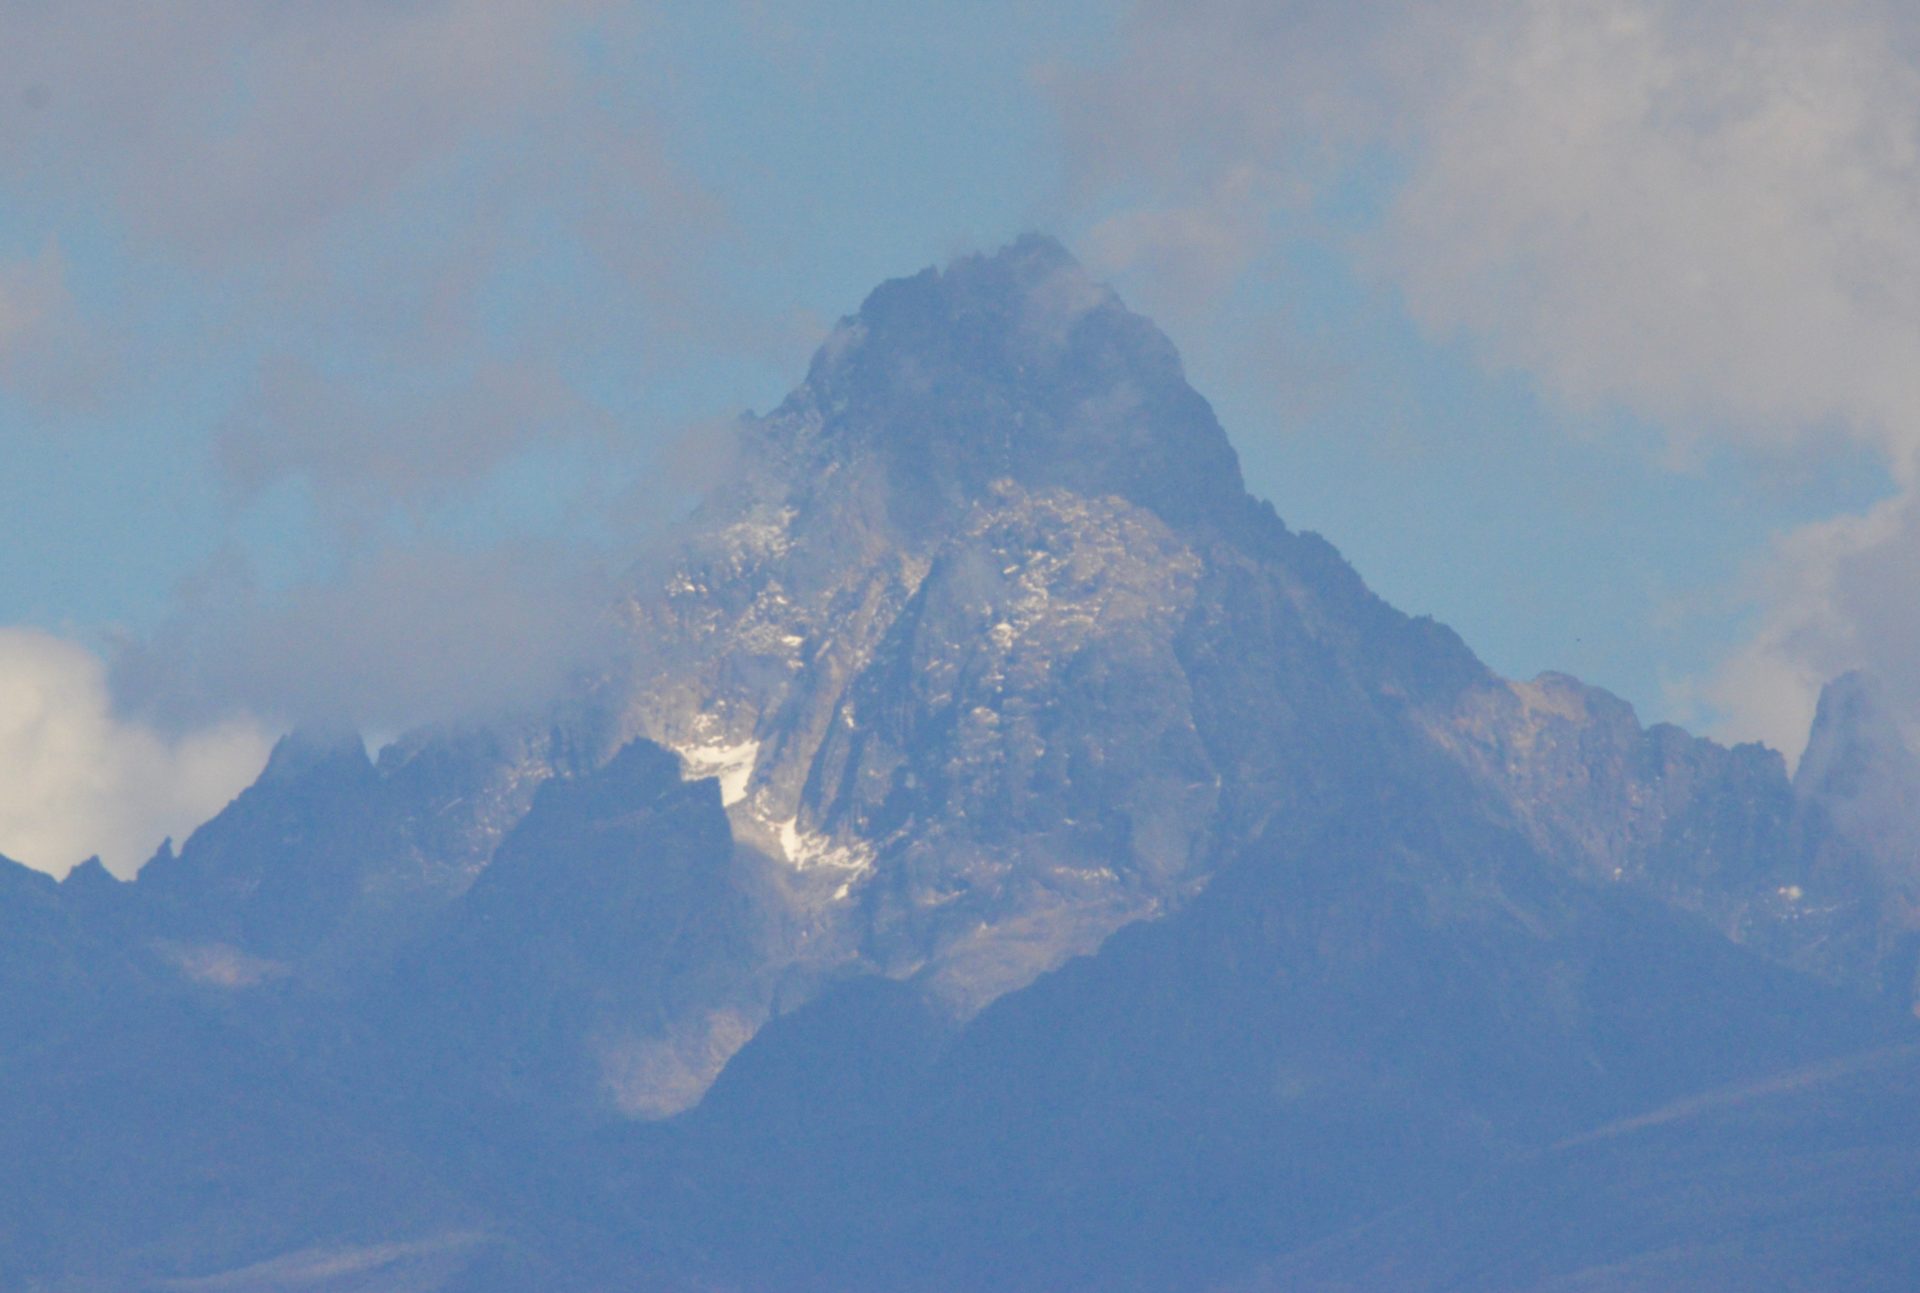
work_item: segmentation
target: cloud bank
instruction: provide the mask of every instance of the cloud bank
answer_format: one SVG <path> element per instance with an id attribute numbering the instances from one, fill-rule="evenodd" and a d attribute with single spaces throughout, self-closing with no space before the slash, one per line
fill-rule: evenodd
<path id="1" fill-rule="evenodd" d="M 78 644 L 36 631 L 0 628 L 0 854 L 58 875 L 96 853 L 114 873 L 130 877 L 166 836 L 183 837 L 218 810 L 257 775 L 269 752 L 270 736 L 251 722 L 234 721 L 172 737 L 114 715 L 103 661 Z"/>
<path id="2" fill-rule="evenodd" d="M 1678 461 L 1718 446 L 1760 456 L 1849 443 L 1878 453 L 1898 496 L 1868 516 L 1836 518 L 1787 536 L 1755 579 L 1761 624 L 1750 643 L 1697 690 L 1723 710 L 1723 731 L 1798 751 L 1822 679 L 1859 664 L 1891 669 L 1911 715 L 1920 715 L 1920 618 L 1888 608 L 1919 603 L 1920 321 L 1920 12 L 1880 1 L 1474 0 L 1450 6 L 1168 0 L 1139 6 L 1118 60 L 1061 87 L 1085 182 L 1127 195 L 1096 240 L 1111 262 L 1182 277 L 1168 291 L 1205 292 L 1255 257 L 1274 224 L 1357 171 L 1384 195 L 1351 252 L 1433 336 L 1463 338 L 1489 367 L 1521 371 L 1571 408 L 1627 410 L 1663 424 Z"/>

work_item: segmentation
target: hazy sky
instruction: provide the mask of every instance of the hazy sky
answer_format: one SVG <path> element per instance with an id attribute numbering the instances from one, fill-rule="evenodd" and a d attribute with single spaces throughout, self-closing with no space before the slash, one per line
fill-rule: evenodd
<path id="1" fill-rule="evenodd" d="M 1326 533 L 1390 601 L 1449 621 L 1503 673 L 1564 669 L 1624 694 L 1643 715 L 1796 751 L 1822 679 L 1864 664 L 1920 715 L 1920 13 L 1912 4 L 1691 0 L 1061 4 L 254 0 L 131 6 L 116 0 L 0 1 L 0 536 L 0 851 L 57 871 L 98 849 L 123 872 L 224 802 L 288 722 L 348 720 L 374 732 L 541 695 L 593 641 L 592 612 L 622 560 L 696 482 L 728 417 L 777 403 L 828 326 L 878 282 L 1036 228 L 1055 233 L 1170 333 L 1243 454 L 1251 484 L 1293 525 Z"/>

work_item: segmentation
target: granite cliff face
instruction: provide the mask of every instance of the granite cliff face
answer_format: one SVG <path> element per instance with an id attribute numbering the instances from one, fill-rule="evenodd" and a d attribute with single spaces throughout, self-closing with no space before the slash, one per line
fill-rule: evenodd
<path id="1" fill-rule="evenodd" d="M 1295 533 L 1245 491 L 1231 445 L 1165 339 L 1046 238 L 884 285 L 835 330 L 790 398 L 738 428 L 735 472 L 630 583 L 630 661 L 524 722 L 412 733 L 371 760 L 355 736 L 289 737 L 255 787 L 128 886 L 85 867 L 60 886 L 0 863 L 0 1100 L 61 1109 L 48 1124 L 0 1123 L 49 1188 L 19 1202 L 12 1284 L 214 1278 L 267 1289 L 279 1270 L 389 1271 L 396 1288 L 1198 1287 L 1251 1272 L 1380 1211 L 1502 1171 L 1550 1145 L 1676 1100 L 1903 1039 L 1916 971 L 1914 761 L 1860 679 L 1831 689 L 1796 781 L 1774 753 L 1642 726 L 1623 702 L 1558 674 L 1519 684 L 1493 676 L 1446 627 L 1394 611 L 1317 535 Z M 62 1160 L 63 1117 L 153 1162 L 219 1161 L 201 1204 L 148 1212 L 137 1244 L 62 1219 L 111 1156 Z M 180 1124 L 135 1109 L 116 1122 L 49 1096 L 109 1071 L 169 1093 Z M 249 1117 L 325 1154 L 248 1140 Z M 227 1226 L 219 1209 L 240 1196 L 272 1201 Z M 163 1171 L 147 1184 L 173 1199 L 193 1192 Z"/>

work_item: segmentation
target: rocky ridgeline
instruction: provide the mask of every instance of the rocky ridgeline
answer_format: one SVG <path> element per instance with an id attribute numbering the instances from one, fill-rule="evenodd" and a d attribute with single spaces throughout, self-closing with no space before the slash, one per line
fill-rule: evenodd
<path id="1" fill-rule="evenodd" d="M 529 819 L 543 783 L 587 776 L 636 739 L 676 752 L 686 777 L 718 782 L 727 840 L 703 835 L 707 869 L 762 935 L 683 945 L 653 972 L 687 981 L 639 1013 L 620 990 L 571 1036 L 564 1095 L 528 1078 L 518 1096 L 656 1116 L 689 1106 L 761 1024 L 842 976 L 869 972 L 915 982 L 962 1020 L 1133 922 L 1174 911 L 1233 859 L 1278 839 L 1307 838 L 1388 783 L 1459 787 L 1472 811 L 1517 827 L 1549 860 L 1598 885 L 1629 885 L 1708 919 L 1727 936 L 1837 983 L 1904 979 L 1913 838 L 1896 814 L 1913 761 L 1884 722 L 1872 727 L 1855 681 L 1825 707 L 1798 794 L 1771 751 L 1721 747 L 1664 725 L 1644 730 L 1624 702 L 1558 674 L 1519 684 L 1492 677 L 1447 630 L 1386 608 L 1324 542 L 1291 532 L 1245 492 L 1232 448 L 1167 341 L 1048 239 L 884 285 L 826 341 L 803 384 L 774 412 L 739 428 L 738 474 L 703 504 L 670 554 L 638 569 L 628 606 L 633 659 L 539 722 L 410 735 L 370 764 L 353 738 L 292 737 L 254 788 L 136 886 L 175 965 L 250 964 L 249 984 L 281 979 L 335 994 L 377 982 L 506 849 L 531 885 L 613 883 L 613 874 L 569 878 L 565 847 L 527 845 L 565 811 L 559 798 Z M 495 914 L 498 938 L 544 939 L 534 904 Z M 666 901 L 718 902 L 697 887 Z"/>
<path id="2" fill-rule="evenodd" d="M 156 1085 L 191 1103 L 211 1073 L 276 1095 L 250 1112 L 336 1147 L 289 1185 L 266 1152 L 230 1158 L 220 1190 L 256 1191 L 279 1211 L 224 1228 L 160 1208 L 120 1246 L 124 1269 L 204 1274 L 313 1244 L 392 1240 L 395 1228 L 327 1211 L 369 1156 L 384 1155 L 423 1255 L 480 1288 L 600 1287 L 611 1275 L 803 1288 L 862 1263 L 874 1288 L 944 1279 L 1017 1287 L 1047 1269 L 1166 1287 L 1250 1265 L 1439 1182 L 1692 1092 L 1899 1036 L 1920 956 L 1918 766 L 1864 679 L 1831 687 L 1795 781 L 1775 753 L 1642 726 L 1624 702 L 1557 674 L 1518 684 L 1493 676 L 1447 628 L 1385 606 L 1322 538 L 1293 532 L 1244 490 L 1233 449 L 1166 339 L 1046 238 L 884 285 L 835 330 L 790 398 L 738 428 L 737 470 L 630 585 L 630 658 L 538 717 L 410 734 L 370 761 L 356 737 L 289 737 L 254 788 L 128 886 L 83 867 L 61 886 L 0 867 L 0 1023 L 21 1046 L 0 1077 L 37 1093 L 98 1065 L 64 1018 L 187 1020 L 137 1032 Z M 159 1152 L 195 1158 L 131 1113 L 120 1139 L 154 1149 L 155 1196 L 181 1190 Z M 101 1241 L 55 1227 L 35 1277 Z M 54 1160 L 60 1119 L 0 1145 Z M 85 1210 L 82 1178 L 35 1206 Z M 210 1112 L 205 1135 L 246 1139 Z"/>

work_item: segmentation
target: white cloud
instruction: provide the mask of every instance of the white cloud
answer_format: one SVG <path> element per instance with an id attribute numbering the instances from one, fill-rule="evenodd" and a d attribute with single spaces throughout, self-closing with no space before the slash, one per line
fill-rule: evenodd
<path id="1" fill-rule="evenodd" d="M 0 135 L 0 190 L 15 230 L 103 232 L 115 250 L 95 295 L 170 306 L 168 352 L 141 354 L 133 369 L 158 382 L 161 363 L 235 383 L 216 458 L 242 502 L 287 477 L 373 505 L 409 506 L 423 494 L 471 484 L 532 440 L 604 444 L 605 427 L 576 390 L 583 355 L 615 355 L 637 371 L 721 314 L 707 252 L 725 236 L 726 215 L 663 145 L 664 123 L 623 74 L 642 49 L 649 5 L 590 0 L 427 0 L 405 4 L 256 0 L 131 7 L 108 0 L 0 0 Z M 0 352 L 28 306 L 0 275 Z M 526 409 L 526 430 L 504 430 L 503 420 Z"/>
<path id="2" fill-rule="evenodd" d="M 1374 253 L 1379 266 L 1403 287 L 1413 313 L 1435 331 L 1465 331 L 1494 363 L 1525 369 L 1574 402 L 1621 402 L 1663 419 L 1679 434 L 1710 432 L 1743 440 L 1785 440 L 1840 429 L 1872 441 L 1903 465 L 1920 445 L 1920 79 L 1885 17 L 1863 4 L 1759 5 L 1717 12 L 1664 3 L 1563 3 L 1528 3 L 1463 47 L 1455 84 L 1423 105 L 1417 155 Z"/>
<path id="3" fill-rule="evenodd" d="M 116 873 L 127 877 L 170 835 L 180 839 L 225 805 L 263 766 L 271 744 L 267 733 L 247 721 L 234 721 L 170 738 L 113 713 L 104 664 L 83 646 L 36 630 L 0 628 L 0 854 L 59 875 L 95 853 Z"/>
<path id="4" fill-rule="evenodd" d="M 1854 665 L 1915 658 L 1913 627 L 1887 607 L 1920 604 L 1913 493 L 1920 485 L 1920 10 L 1876 0 L 1478 0 L 1444 6 L 1171 0 L 1138 8 L 1126 50 L 1112 66 L 1066 87 L 1069 121 L 1092 179 L 1131 194 L 1134 203 L 1106 227 L 1158 247 L 1137 259 L 1175 279 L 1169 294 L 1202 290 L 1261 228 L 1244 208 L 1250 192 L 1277 213 L 1300 201 L 1285 181 L 1372 172 L 1386 192 L 1378 220 L 1355 244 L 1358 262 L 1397 290 L 1430 334 L 1464 337 L 1490 367 L 1521 370 L 1571 406 L 1625 408 L 1666 426 L 1678 457 L 1713 443 L 1760 455 L 1850 441 L 1878 452 L 1903 496 L 1870 517 L 1837 519 L 1783 540 L 1763 581 L 1763 628 L 1718 677 L 1699 684 L 1727 713 L 1725 731 L 1798 748 L 1820 679 Z M 1920 679 L 1900 693 L 1920 715 Z"/>

